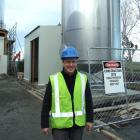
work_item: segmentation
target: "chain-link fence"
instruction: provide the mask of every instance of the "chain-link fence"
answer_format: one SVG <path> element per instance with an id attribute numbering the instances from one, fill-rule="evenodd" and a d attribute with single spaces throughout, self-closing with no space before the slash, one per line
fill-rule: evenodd
<path id="1" fill-rule="evenodd" d="M 85 62 L 79 61 L 78 68 L 82 71 L 83 71 L 88 75 L 92 93 L 93 97 L 94 109 L 94 113 L 95 127 L 99 127 L 105 125 L 113 124 L 130 120 L 138 118 L 140 118 L 140 109 L 139 105 L 140 97 L 140 49 L 125 49 L 105 48 L 89 48 L 87 58 Z M 114 63 L 115 62 L 119 62 L 121 66 L 119 72 L 123 74 L 122 75 L 123 82 L 118 80 L 117 81 L 117 82 L 121 82 L 121 85 L 114 85 L 113 89 L 110 89 L 110 86 L 108 86 L 104 83 L 106 82 L 105 75 L 104 67 L 103 66 L 104 62 Z M 110 67 L 108 71 L 107 72 L 112 75 L 112 71 L 115 70 L 115 75 L 117 75 L 119 71 L 116 71 L 117 67 Z M 107 94 L 105 89 L 107 89 L 111 93 Z M 108 79 L 112 79 L 111 75 Z M 110 82 L 114 82 L 113 80 L 110 80 Z M 106 85 L 107 87 L 104 86 Z"/>

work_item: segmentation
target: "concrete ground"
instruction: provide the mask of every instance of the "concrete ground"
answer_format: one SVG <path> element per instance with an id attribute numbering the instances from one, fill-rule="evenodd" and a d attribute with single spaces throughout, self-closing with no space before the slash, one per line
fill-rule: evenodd
<path id="1" fill-rule="evenodd" d="M 140 140 L 140 119 L 136 119 L 138 120 L 133 120 L 123 124 L 117 125 L 121 128 L 114 128 L 115 132 L 117 132 L 119 134 L 119 138 L 120 137 L 124 140 Z"/>
<path id="2" fill-rule="evenodd" d="M 47 136 L 46 136 L 41 132 L 40 125 L 40 117 L 41 107 L 42 101 L 31 94 L 24 89 L 14 78 L 10 77 L 5 77 L 4 79 L 0 79 L 0 140 L 52 140 L 52 139 L 51 135 Z M 109 140 L 105 136 L 95 131 L 94 131 L 90 133 L 85 132 L 84 135 L 83 140 Z"/>

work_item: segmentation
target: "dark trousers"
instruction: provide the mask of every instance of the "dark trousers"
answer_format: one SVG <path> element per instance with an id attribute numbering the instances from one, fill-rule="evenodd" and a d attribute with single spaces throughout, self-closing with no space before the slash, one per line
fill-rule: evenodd
<path id="1" fill-rule="evenodd" d="M 73 128 L 59 129 L 52 129 L 52 135 L 54 140 L 82 140 L 83 133 L 84 127 L 73 127 Z"/>

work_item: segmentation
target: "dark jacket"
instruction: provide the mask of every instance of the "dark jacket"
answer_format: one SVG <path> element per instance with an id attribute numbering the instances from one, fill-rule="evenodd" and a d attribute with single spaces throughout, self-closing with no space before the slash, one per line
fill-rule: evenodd
<path id="1" fill-rule="evenodd" d="M 51 109 L 52 93 L 51 95 L 52 91 L 52 88 L 51 83 L 49 78 L 49 81 L 47 85 L 46 90 L 43 101 L 42 109 L 41 114 L 41 128 L 49 128 L 49 113 Z M 93 122 L 93 106 L 91 93 L 88 82 L 87 82 L 86 86 L 85 95 L 86 112 L 86 121 L 89 122 Z M 74 112 L 73 95 L 74 88 L 75 82 L 77 71 L 77 69 L 74 73 L 74 75 L 70 76 L 64 72 L 64 70 L 61 72 L 64 78 L 68 89 L 71 95 L 73 112 Z M 75 123 L 75 115 L 73 118 L 74 126 L 73 124 L 74 128 L 76 126 Z"/>

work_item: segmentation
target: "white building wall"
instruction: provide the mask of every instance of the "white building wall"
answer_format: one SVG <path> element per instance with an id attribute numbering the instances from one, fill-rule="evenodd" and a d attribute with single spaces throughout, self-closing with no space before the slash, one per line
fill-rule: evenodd
<path id="1" fill-rule="evenodd" d="M 7 55 L 3 55 L 1 56 L 0 54 L 0 74 L 5 73 L 3 74 L 7 74 Z"/>
<path id="2" fill-rule="evenodd" d="M 39 28 L 36 30 L 31 34 L 25 38 L 25 42 L 24 57 L 24 78 L 25 80 L 30 81 L 31 79 L 31 41 L 38 37 L 39 35 Z"/>
<path id="3" fill-rule="evenodd" d="M 61 26 L 40 26 L 40 27 L 25 38 L 25 47 L 24 64 L 24 79 L 30 81 L 31 77 L 31 41 L 36 38 L 39 37 L 39 57 L 38 74 L 38 85 L 44 85 L 48 83 L 48 79 L 50 74 L 53 74 L 61 70 L 61 63 L 59 55 L 59 51 L 61 44 Z"/>
<path id="4" fill-rule="evenodd" d="M 7 55 L 4 55 L 4 38 L 2 37 L 0 37 L 0 74 L 5 73 L 3 74 L 7 74 Z"/>
<path id="5" fill-rule="evenodd" d="M 4 38 L 2 37 L 0 37 L 0 55 L 4 54 Z"/>
<path id="6" fill-rule="evenodd" d="M 44 27 L 46 26 L 41 26 L 40 31 L 39 49 L 39 79 L 38 84 L 43 85 L 41 84 L 46 84 L 48 81 L 49 75 L 52 74 L 53 74 L 61 70 L 61 63 L 59 55 L 59 50 L 61 46 L 61 26 L 50 26 Z"/>
<path id="7" fill-rule="evenodd" d="M 30 50 L 30 41 L 28 40 L 25 41 L 24 55 L 24 79 L 28 81 L 30 81 L 30 74 L 31 76 L 30 71 L 30 64 L 31 66 L 30 57 L 31 57 L 30 52 L 31 48 Z"/>

